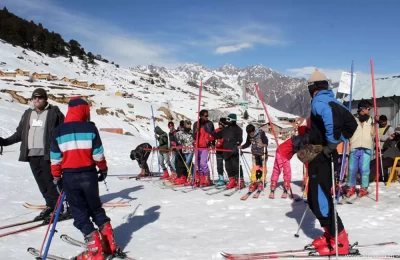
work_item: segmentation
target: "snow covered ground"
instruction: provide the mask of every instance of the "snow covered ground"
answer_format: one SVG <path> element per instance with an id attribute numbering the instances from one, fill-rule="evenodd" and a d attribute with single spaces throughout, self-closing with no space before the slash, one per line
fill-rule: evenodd
<path id="1" fill-rule="evenodd" d="M 294 237 L 306 204 L 288 199 L 280 199 L 281 189 L 277 190 L 275 200 L 268 199 L 268 195 L 264 193 L 257 199 L 249 198 L 246 202 L 239 199 L 246 191 L 244 190 L 229 197 L 220 194 L 207 195 L 205 191 L 197 190 L 187 193 L 160 188 L 157 184 L 147 181 L 123 180 L 110 176 L 107 180 L 109 194 L 101 182 L 100 187 L 102 201 L 128 201 L 131 206 L 127 208 L 106 208 L 107 214 L 111 217 L 118 243 L 132 257 L 139 259 L 222 259 L 219 252 L 248 252 L 299 249 L 322 233 L 321 229 L 312 214 L 308 213 L 301 228 L 299 238 Z M 374 202 L 375 194 L 352 205 L 337 206 L 352 242 L 357 241 L 361 244 L 389 241 L 399 242 L 399 227 L 397 223 L 400 211 L 398 206 L 400 187 L 396 182 L 389 187 L 380 186 L 378 203 Z M 1 225 L 32 219 L 39 211 L 26 209 L 21 205 L 25 202 L 42 205 L 43 201 L 27 163 L 18 162 L 19 144 L 4 148 L 0 161 L 0 219 Z M 130 160 L 129 153 L 140 143 L 147 141 L 153 144 L 153 140 L 101 132 L 109 167 L 109 174 L 137 174 L 139 170 L 137 163 Z M 1 259 L 34 259 L 25 251 L 29 247 L 40 248 L 47 227 L 42 227 L 32 231 L 0 238 L 0 251 Z M 50 253 L 68 257 L 78 254 L 80 249 L 67 244 L 58 239 L 62 233 L 82 240 L 82 236 L 72 224 L 72 219 L 56 225 L 58 231 L 52 242 Z M 0 136 L 9 136 L 14 130 L 26 106 L 15 103 L 6 102 L 3 98 L 0 102 Z M 294 194 L 301 194 L 300 189 L 302 174 L 302 164 L 294 157 L 292 164 Z M 363 253 L 376 254 L 400 253 L 400 246 L 389 246 L 380 248 L 362 250 Z M 273 162 L 273 158 L 268 161 L 268 172 L 270 177 Z M 102 124 L 102 116 L 95 119 L 96 124 Z M 0 230 L 0 234 L 9 230 Z M 245 158 L 250 164 L 250 157 Z M 156 168 L 156 160 L 152 165 Z"/>

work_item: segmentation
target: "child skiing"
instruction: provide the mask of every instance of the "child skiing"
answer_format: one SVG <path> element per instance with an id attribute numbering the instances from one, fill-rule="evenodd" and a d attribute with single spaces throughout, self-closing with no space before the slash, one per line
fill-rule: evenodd
<path id="1" fill-rule="evenodd" d="M 216 185 L 218 186 L 222 186 L 226 184 L 224 176 L 224 168 L 223 170 L 224 161 L 223 152 L 221 151 L 216 151 L 217 168 L 218 176 L 218 181 Z M 215 145 L 216 149 L 223 149 L 224 139 L 222 138 L 220 138 L 215 140 Z M 214 131 L 217 133 L 223 129 L 223 125 L 220 120 L 219 123 L 219 127 Z"/>
<path id="2" fill-rule="evenodd" d="M 317 152 L 310 151 L 309 155 L 306 154 L 305 157 L 312 155 L 308 162 L 309 177 L 307 201 L 310 209 L 319 221 L 325 232 L 323 235 L 313 240 L 314 241 L 305 248 L 316 250 L 318 255 L 325 256 L 339 254 L 349 254 L 349 241 L 348 236 L 341 219 L 335 210 L 331 193 L 334 183 L 332 183 L 332 156 L 337 155 L 336 148 L 338 143 L 352 137 L 357 128 L 357 124 L 354 118 L 346 108 L 334 98 L 333 90 L 329 90 L 329 83 L 327 77 L 316 69 L 308 80 L 308 89 L 312 99 L 311 108 L 311 130 L 304 136 L 296 136 L 292 138 L 294 153 L 304 147 L 322 147 L 321 151 Z M 305 149 L 307 153 L 309 149 Z M 338 236 L 335 237 L 337 231 Z M 336 248 L 336 240 L 338 244 Z"/>
<path id="3" fill-rule="evenodd" d="M 152 149 L 152 146 L 148 143 L 142 143 L 136 147 L 136 149 L 131 151 L 130 156 L 131 160 L 137 160 L 138 164 L 141 169 L 141 171 L 137 178 L 145 177 L 150 175 L 150 171 L 147 162 L 149 156 L 151 151 L 149 150 L 144 150 L 147 149 Z"/>
<path id="4" fill-rule="evenodd" d="M 166 179 L 170 177 L 169 174 L 168 170 L 165 164 L 165 162 L 166 162 L 172 172 L 172 166 L 170 162 L 168 147 L 168 134 L 162 130 L 159 126 L 156 126 L 155 130 L 156 134 L 155 136 L 158 142 L 159 147 L 159 152 L 158 161 L 163 171 L 163 175 L 160 179 Z M 176 175 L 172 175 L 173 179 L 172 180 L 176 178 Z"/>
<path id="5" fill-rule="evenodd" d="M 251 182 L 249 188 L 249 192 L 254 192 L 257 188 L 260 192 L 264 187 L 264 183 L 267 169 L 265 164 L 267 153 L 268 139 L 264 131 L 258 128 L 251 124 L 246 127 L 247 136 L 246 143 L 238 149 L 247 149 L 251 144 L 252 159 Z"/>
<path id="6" fill-rule="evenodd" d="M 99 191 L 98 182 L 103 181 L 107 175 L 107 163 L 105 158 L 101 139 L 98 130 L 94 124 L 88 121 L 90 117 L 90 109 L 88 103 L 82 99 L 78 98 L 71 98 L 68 105 L 68 111 L 64 123 L 54 130 L 52 138 L 50 157 L 52 174 L 56 185 L 61 184 L 69 203 L 72 215 L 74 219 L 74 226 L 83 233 L 87 247 L 87 249 L 73 259 L 80 260 L 101 260 L 105 259 L 105 254 L 113 254 L 117 252 L 117 248 L 110 220 L 105 213 L 99 195 Z M 90 219 L 91 216 L 98 229 L 96 229 Z M 100 169 L 97 173 L 96 166 Z"/>
<path id="7" fill-rule="evenodd" d="M 194 152 L 193 147 L 194 142 L 193 135 L 191 128 L 192 125 L 190 120 L 185 120 L 183 129 L 180 131 L 178 131 L 176 137 L 177 145 L 185 148 L 178 149 L 177 154 L 177 162 L 179 162 L 176 167 L 177 171 L 177 178 L 174 183 L 176 185 L 186 184 L 189 173 L 193 176 L 193 165 L 192 161 Z"/>
<path id="8" fill-rule="evenodd" d="M 271 180 L 270 189 L 271 189 L 269 197 L 271 199 L 275 198 L 275 190 L 277 186 L 278 179 L 281 172 L 283 170 L 284 187 L 284 191 L 282 194 L 281 198 L 287 198 L 288 191 L 290 190 L 291 176 L 291 170 L 290 161 L 294 154 L 293 149 L 292 138 L 290 138 L 279 145 L 276 152 L 274 163 L 273 172 L 271 176 Z M 305 134 L 307 126 L 298 126 L 298 134 L 301 136 Z"/>

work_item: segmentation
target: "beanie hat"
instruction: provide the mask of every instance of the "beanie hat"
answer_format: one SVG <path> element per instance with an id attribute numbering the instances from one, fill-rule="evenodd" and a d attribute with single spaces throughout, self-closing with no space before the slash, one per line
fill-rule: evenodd
<path id="1" fill-rule="evenodd" d="M 228 119 L 229 117 L 231 121 L 237 121 L 237 115 L 232 113 L 228 115 Z"/>
<path id="2" fill-rule="evenodd" d="M 313 82 L 324 81 L 328 81 L 327 77 L 321 72 L 317 69 L 315 69 L 315 70 L 311 75 L 308 80 L 309 83 Z"/>
<path id="3" fill-rule="evenodd" d="M 32 93 L 32 98 L 37 97 L 44 97 L 46 99 L 48 98 L 47 93 L 43 88 L 36 88 Z"/>
<path id="4" fill-rule="evenodd" d="M 90 109 L 89 105 L 86 101 L 79 97 L 72 97 L 69 102 L 68 105 L 68 111 L 64 121 L 64 123 L 75 121 L 83 122 L 87 121 L 90 117 Z"/>

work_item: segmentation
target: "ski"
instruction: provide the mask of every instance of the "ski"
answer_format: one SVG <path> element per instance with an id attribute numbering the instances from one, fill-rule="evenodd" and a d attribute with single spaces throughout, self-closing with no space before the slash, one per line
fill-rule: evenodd
<path id="1" fill-rule="evenodd" d="M 108 208 L 119 207 L 130 207 L 130 204 L 126 203 L 103 203 L 102 207 Z M 28 209 L 38 210 L 42 210 L 46 208 L 46 206 L 44 205 L 32 205 L 24 204 L 23 206 Z"/>
<path id="2" fill-rule="evenodd" d="M 255 194 L 254 193 L 253 198 L 255 198 L 255 199 L 259 198 L 260 194 L 261 194 L 262 190 L 257 190 Z"/>
<path id="3" fill-rule="evenodd" d="M 240 190 L 236 188 L 235 189 L 229 192 L 224 194 L 224 196 L 228 196 L 229 197 L 236 193 L 236 192 Z"/>
<path id="4" fill-rule="evenodd" d="M 261 259 L 270 257 L 271 258 L 276 258 L 276 256 L 283 255 L 287 254 L 294 258 L 297 257 L 297 254 L 308 254 L 304 256 L 311 257 L 319 257 L 317 256 L 310 256 L 309 253 L 314 251 L 310 250 L 303 249 L 300 249 L 296 250 L 289 250 L 265 252 L 256 253 L 234 254 L 223 252 L 220 254 L 226 258 L 231 259 Z M 390 241 L 390 242 L 377 243 L 361 245 L 358 245 L 358 242 L 355 242 L 355 243 L 351 245 L 351 249 L 356 249 L 369 248 L 385 246 L 390 245 L 397 245 L 397 242 Z M 260 258 L 253 258 L 255 257 L 262 257 Z"/>
<path id="5" fill-rule="evenodd" d="M 243 200 L 247 200 L 254 191 L 250 191 L 248 192 L 239 199 Z"/>
<path id="6" fill-rule="evenodd" d="M 27 250 L 30 254 L 36 257 L 36 259 L 42 259 L 40 253 L 40 251 L 32 247 L 29 247 Z M 46 258 L 46 259 L 53 260 L 70 260 L 70 258 L 66 258 L 53 255 L 49 254 L 48 254 Z"/>
<path id="7" fill-rule="evenodd" d="M 38 222 L 40 221 L 29 220 L 30 221 L 24 221 L 15 223 L 2 226 L 0 226 L 0 230 L 3 229 L 4 229 L 17 226 L 28 224 Z M 41 221 L 43 220 L 39 220 Z"/>
<path id="8" fill-rule="evenodd" d="M 367 195 L 361 197 L 357 196 L 355 196 L 357 197 L 351 200 L 349 200 L 348 199 L 347 204 L 353 204 L 360 200 L 361 199 L 367 197 L 375 192 L 373 191 L 369 192 L 368 191 Z"/>
<path id="9" fill-rule="evenodd" d="M 206 193 L 208 195 L 212 195 L 224 192 L 225 191 L 233 189 L 231 188 L 226 188 L 226 187 L 222 189 L 217 189 L 217 191 L 210 192 Z"/>
<path id="10" fill-rule="evenodd" d="M 79 247 L 85 249 L 87 248 L 85 243 L 84 243 L 65 234 L 64 234 L 60 236 L 61 240 L 71 245 Z M 110 255 L 104 258 L 107 260 L 116 259 L 118 259 L 135 260 L 135 258 L 128 257 L 125 252 L 124 252 L 119 248 L 118 247 L 117 252 L 115 255 Z"/>
<path id="11" fill-rule="evenodd" d="M 39 228 L 43 226 L 47 226 L 49 224 L 45 224 L 41 223 L 33 225 L 23 228 L 15 230 L 0 234 L 0 239 L 1 237 L 5 237 L 7 236 L 24 232 L 33 230 Z"/>

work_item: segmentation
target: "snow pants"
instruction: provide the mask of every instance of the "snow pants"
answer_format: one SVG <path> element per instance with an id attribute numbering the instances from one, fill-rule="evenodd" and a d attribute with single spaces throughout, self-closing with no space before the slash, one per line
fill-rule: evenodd
<path id="1" fill-rule="evenodd" d="M 264 168 L 264 160 L 265 156 L 263 155 L 257 155 L 253 154 L 252 157 L 252 162 L 251 177 L 251 181 L 252 183 L 257 181 L 257 171 L 261 171 L 262 172 L 262 176 L 258 179 L 262 182 L 264 182 L 267 170 L 266 165 Z"/>
<path id="2" fill-rule="evenodd" d="M 225 167 L 227 174 L 229 178 L 233 177 L 238 178 L 239 176 L 239 170 L 241 178 L 243 178 L 243 173 L 242 166 L 239 167 L 239 155 L 234 155 L 236 156 L 231 156 L 231 157 L 225 160 Z"/>
<path id="3" fill-rule="evenodd" d="M 371 149 L 359 148 L 355 148 L 350 150 L 349 166 L 349 171 L 348 175 L 347 184 L 350 187 L 354 187 L 356 184 L 356 177 L 358 172 L 360 172 L 361 176 L 361 187 L 364 188 L 368 188 L 369 186 L 370 165 L 371 157 Z"/>
<path id="4" fill-rule="evenodd" d="M 62 180 L 64 191 L 69 203 L 71 214 L 74 219 L 74 226 L 82 232 L 85 236 L 96 230 L 90 219 L 90 216 L 98 228 L 99 227 L 108 222 L 110 222 L 110 218 L 107 217 L 105 211 L 102 207 L 102 203 L 99 196 L 99 189 L 97 176 L 97 172 L 95 170 L 87 172 L 71 172 L 63 173 Z"/>
<path id="5" fill-rule="evenodd" d="M 335 223 L 334 218 L 335 214 L 334 209 L 331 193 L 332 184 L 332 166 L 330 160 L 323 153 L 319 153 L 308 165 L 309 178 L 308 191 L 308 195 L 307 199 L 309 207 L 319 221 L 322 227 L 327 227 L 331 235 L 335 235 Z M 338 234 L 344 229 L 344 227 L 340 217 L 337 215 Z"/>
<path id="6" fill-rule="evenodd" d="M 146 174 L 147 173 L 150 173 L 149 167 L 147 163 L 147 161 L 149 157 L 151 152 L 149 151 L 144 151 L 144 152 L 137 161 L 138 161 L 139 166 L 141 169 L 145 169 Z"/>
<path id="7" fill-rule="evenodd" d="M 159 152 L 158 159 L 159 164 L 163 172 L 164 171 L 167 169 L 165 163 L 166 162 L 172 172 L 173 171 L 176 169 L 173 169 L 171 164 L 168 152 Z"/>
<path id="8" fill-rule="evenodd" d="M 271 183 L 276 183 L 278 182 L 281 171 L 283 170 L 283 178 L 285 183 L 291 183 L 291 169 L 290 160 L 283 157 L 281 155 L 278 151 L 275 156 L 274 165 L 272 174 L 271 179 Z"/>
<path id="9" fill-rule="evenodd" d="M 47 206 L 54 209 L 57 203 L 59 194 L 58 194 L 56 186 L 53 182 L 53 177 L 51 171 L 50 161 L 45 160 L 43 156 L 33 156 L 29 158 L 29 162 L 31 170 L 37 184 L 42 195 L 45 200 Z"/>
<path id="10" fill-rule="evenodd" d="M 224 176 L 223 175 L 224 170 L 223 167 L 224 163 L 223 152 L 218 152 L 217 150 L 216 155 L 217 165 L 217 169 L 218 175 Z"/>
<path id="11" fill-rule="evenodd" d="M 190 166 L 191 165 L 186 165 L 186 156 L 180 151 L 176 151 L 175 155 L 176 155 L 175 159 L 175 163 L 177 176 L 179 178 L 183 175 L 187 177 L 188 175 L 188 169 Z"/>
<path id="12" fill-rule="evenodd" d="M 210 173 L 208 165 L 208 157 L 209 151 L 207 150 L 199 150 L 198 152 L 198 156 L 196 164 L 198 166 L 197 168 L 200 176 L 209 176 L 210 174 Z"/>

